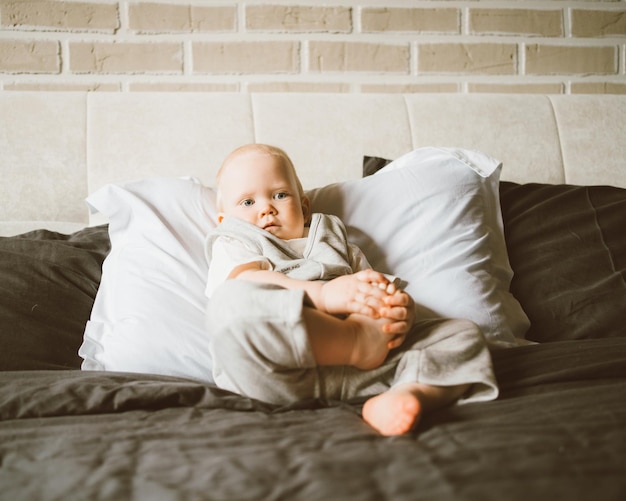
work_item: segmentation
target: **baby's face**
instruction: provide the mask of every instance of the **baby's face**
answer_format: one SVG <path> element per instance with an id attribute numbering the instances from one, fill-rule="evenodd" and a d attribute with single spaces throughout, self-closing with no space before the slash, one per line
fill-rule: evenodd
<path id="1" fill-rule="evenodd" d="M 281 159 L 261 152 L 252 151 L 243 153 L 230 161 L 222 173 L 219 186 L 222 205 L 218 219 L 220 223 L 224 216 L 235 216 L 259 227 L 284 240 L 303 237 L 305 222 L 308 217 L 308 200 L 301 197 L 294 175 Z"/>

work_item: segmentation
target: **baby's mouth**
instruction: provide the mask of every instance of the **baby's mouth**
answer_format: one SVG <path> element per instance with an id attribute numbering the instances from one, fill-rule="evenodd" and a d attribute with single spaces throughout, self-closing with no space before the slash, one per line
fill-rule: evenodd
<path id="1" fill-rule="evenodd" d="M 263 229 L 267 231 L 272 231 L 270 230 L 274 229 L 278 228 L 278 225 L 274 222 L 269 222 L 263 225 Z"/>

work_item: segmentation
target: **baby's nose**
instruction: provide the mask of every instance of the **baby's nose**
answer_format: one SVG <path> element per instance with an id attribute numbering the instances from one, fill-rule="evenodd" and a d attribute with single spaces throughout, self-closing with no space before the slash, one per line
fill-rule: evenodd
<path id="1" fill-rule="evenodd" d="M 274 214 L 277 212 L 272 204 L 268 202 L 269 203 L 264 204 L 261 210 L 261 216 L 265 216 L 269 214 Z"/>

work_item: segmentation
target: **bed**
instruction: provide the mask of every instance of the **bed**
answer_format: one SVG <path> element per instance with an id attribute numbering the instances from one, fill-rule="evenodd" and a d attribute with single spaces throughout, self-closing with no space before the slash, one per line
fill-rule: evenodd
<path id="1" fill-rule="evenodd" d="M 573 499 L 622 500 L 626 494 L 626 100 L 620 96 L 271 94 L 0 92 L 0 415 L 0 497 L 4 499 L 124 499 L 309 500 Z M 211 364 L 202 327 L 203 237 L 214 224 L 213 178 L 221 160 L 235 147 L 254 141 L 282 146 L 292 157 L 315 208 L 345 217 L 349 234 L 378 266 L 408 278 L 413 291 L 436 314 L 473 316 L 489 337 L 500 394 L 494 401 L 454 405 L 425 416 L 418 428 L 403 437 L 381 437 L 360 418 L 361 401 L 306 400 L 276 407 L 222 391 L 211 384 Z M 408 155 L 418 156 L 418 168 L 399 165 Z"/>

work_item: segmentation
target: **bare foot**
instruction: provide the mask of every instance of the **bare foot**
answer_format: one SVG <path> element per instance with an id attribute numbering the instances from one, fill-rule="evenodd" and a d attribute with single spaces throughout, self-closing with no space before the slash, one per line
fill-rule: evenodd
<path id="1" fill-rule="evenodd" d="M 416 426 L 421 415 L 422 407 L 420 402 L 415 392 L 411 390 L 411 385 L 403 385 L 389 390 L 369 399 L 365 403 L 362 411 L 364 420 L 371 426 L 380 433 L 385 436 L 393 436 L 405 434 Z"/>
<path id="2" fill-rule="evenodd" d="M 383 326 L 390 322 L 386 319 L 373 319 L 367 316 L 358 314 L 352 314 L 346 319 L 355 326 L 356 338 L 350 362 L 351 365 L 360 369 L 365 370 L 373 369 L 378 367 L 383 363 L 389 352 L 389 344 L 390 336 L 384 332 Z"/>

